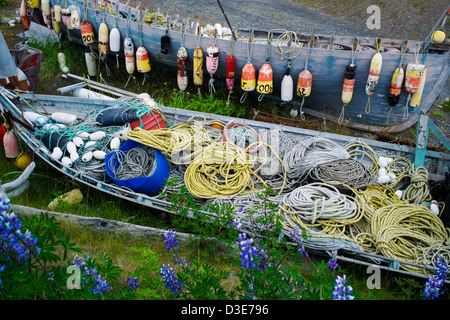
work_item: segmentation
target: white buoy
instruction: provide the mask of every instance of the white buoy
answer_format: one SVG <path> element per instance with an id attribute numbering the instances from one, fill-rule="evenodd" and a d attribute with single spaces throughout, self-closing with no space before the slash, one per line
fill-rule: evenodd
<path id="1" fill-rule="evenodd" d="M 293 81 L 292 77 L 288 74 L 285 74 L 283 77 L 281 85 L 281 99 L 286 102 L 291 101 L 293 98 Z"/>
<path id="2" fill-rule="evenodd" d="M 399 197 L 397 198 L 402 199 L 402 194 L 404 193 L 400 190 L 396 190 L 398 191 L 395 191 L 395 194 Z"/>
<path id="3" fill-rule="evenodd" d="M 430 206 L 430 210 L 436 215 L 439 215 L 439 208 L 435 200 L 433 200 Z"/>
<path id="4" fill-rule="evenodd" d="M 121 45 L 120 44 L 120 31 L 115 27 L 111 29 L 109 36 L 110 47 L 110 51 L 114 53 L 118 53 L 120 50 Z"/>
<path id="5" fill-rule="evenodd" d="M 72 92 L 73 96 L 81 98 L 92 99 L 108 100 L 111 101 L 115 100 L 115 99 L 109 96 L 104 95 L 94 91 L 83 88 L 78 88 L 73 91 Z"/>
<path id="6" fill-rule="evenodd" d="M 120 139 L 117 137 L 115 137 L 111 140 L 110 145 L 110 149 L 113 150 L 117 150 L 120 146 Z"/>
<path id="7" fill-rule="evenodd" d="M 76 161 L 79 157 L 78 153 L 76 152 L 72 153 L 70 153 L 70 159 L 72 162 L 72 163 Z"/>
<path id="8" fill-rule="evenodd" d="M 63 154 L 62 150 L 58 147 L 55 147 L 52 152 L 51 157 L 55 160 L 59 161 L 61 158 Z"/>
<path id="9" fill-rule="evenodd" d="M 64 166 L 69 167 L 72 165 L 72 162 L 70 158 L 68 157 L 63 157 L 61 160 L 61 162 Z"/>
<path id="10" fill-rule="evenodd" d="M 89 136 L 91 141 L 97 141 L 105 137 L 106 137 L 106 133 L 103 131 L 97 131 L 95 132 L 90 134 Z"/>
<path id="11" fill-rule="evenodd" d="M 75 145 L 75 146 L 79 148 L 83 146 L 84 144 L 84 143 L 83 139 L 77 136 L 75 137 L 74 137 L 72 141 Z"/>
<path id="12" fill-rule="evenodd" d="M 93 153 L 93 157 L 97 159 L 98 160 L 104 160 L 106 156 L 106 153 L 104 151 L 100 150 L 95 150 Z"/>
<path id="13" fill-rule="evenodd" d="M 66 150 L 70 153 L 68 154 L 76 153 L 77 151 L 76 145 L 71 141 L 67 143 Z"/>
<path id="14" fill-rule="evenodd" d="M 51 117 L 54 121 L 65 124 L 73 124 L 77 119 L 76 115 L 62 112 L 54 112 L 56 113 L 52 113 Z"/>
<path id="15" fill-rule="evenodd" d="M 378 170 L 378 175 L 379 177 L 387 175 L 386 174 L 386 169 L 383 167 Z"/>
<path id="16" fill-rule="evenodd" d="M 85 149 L 86 149 L 96 144 L 96 141 L 90 141 L 85 144 Z"/>
<path id="17" fill-rule="evenodd" d="M 382 167 L 386 167 L 388 164 L 387 158 L 383 157 L 384 156 L 379 156 L 378 161 L 379 165 Z"/>
<path id="18" fill-rule="evenodd" d="M 89 151 L 85 153 L 82 157 L 82 161 L 84 162 L 88 162 L 92 159 L 93 155 L 92 151 Z"/>
<path id="19" fill-rule="evenodd" d="M 92 53 L 88 47 L 85 51 L 85 58 L 87 67 L 88 75 L 91 77 L 95 77 L 97 74 L 97 61 Z"/>
<path id="20" fill-rule="evenodd" d="M 389 176 L 385 175 L 383 176 L 378 177 L 378 181 L 377 179 L 378 184 L 384 184 L 389 182 L 390 180 L 391 182 L 391 178 Z"/>
<path id="21" fill-rule="evenodd" d="M 84 140 L 90 139 L 89 138 L 89 133 L 88 133 L 84 131 L 76 133 L 76 137 L 78 137 Z"/>

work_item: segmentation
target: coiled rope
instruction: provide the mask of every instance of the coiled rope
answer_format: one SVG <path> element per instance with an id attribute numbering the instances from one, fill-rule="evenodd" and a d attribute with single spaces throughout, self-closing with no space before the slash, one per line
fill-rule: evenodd
<path id="1" fill-rule="evenodd" d="M 298 141 L 298 143 L 285 153 L 283 160 L 287 170 L 287 175 L 289 178 L 293 178 L 301 180 L 305 178 L 312 168 L 320 164 L 339 159 L 346 159 L 350 157 L 347 151 L 341 146 L 335 142 L 329 139 L 320 137 L 309 137 Z"/>
<path id="2" fill-rule="evenodd" d="M 376 181 L 376 176 L 370 173 L 370 171 L 360 162 L 354 159 L 340 159 L 320 164 L 310 171 L 311 178 L 316 178 L 323 182 L 334 185 L 347 185 L 359 189 L 367 187 Z"/>
<path id="3" fill-rule="evenodd" d="M 281 210 L 286 212 L 291 215 L 295 215 L 307 223 L 313 224 L 319 219 L 331 219 L 335 220 L 342 219 L 348 219 L 352 218 L 356 215 L 357 209 L 353 201 L 352 201 L 338 191 L 334 186 L 320 183 L 313 183 L 308 185 L 302 186 L 283 196 Z"/>
<path id="4" fill-rule="evenodd" d="M 147 177 L 152 175 L 156 167 L 156 157 L 153 149 L 146 146 L 139 147 L 133 148 L 125 152 L 120 150 L 116 150 L 116 159 L 119 165 L 115 168 L 111 164 L 110 167 L 112 172 L 115 178 L 122 180 L 125 180 L 140 177 Z M 114 157 L 110 157 L 110 161 L 112 161 Z"/>

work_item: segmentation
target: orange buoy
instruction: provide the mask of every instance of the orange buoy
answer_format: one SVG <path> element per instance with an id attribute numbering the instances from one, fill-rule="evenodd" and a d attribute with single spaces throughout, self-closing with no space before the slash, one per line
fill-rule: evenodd
<path id="1" fill-rule="evenodd" d="M 310 71 L 305 69 L 299 74 L 298 79 L 297 90 L 297 94 L 301 97 L 308 97 L 311 93 L 312 79 L 312 75 Z"/>
<path id="2" fill-rule="evenodd" d="M 134 46 L 131 38 L 128 37 L 124 39 L 124 48 L 125 62 L 126 70 L 130 76 L 133 74 L 135 70 L 135 57 Z"/>
<path id="3" fill-rule="evenodd" d="M 242 70 L 241 81 L 241 89 L 245 91 L 251 91 L 255 90 L 256 86 L 256 82 L 255 69 L 253 64 L 249 62 L 247 62 L 244 66 Z"/>
<path id="4" fill-rule="evenodd" d="M 80 24 L 81 35 L 83 43 L 87 46 L 88 46 L 93 43 L 94 43 L 94 33 L 92 23 L 86 20 L 83 20 Z"/>
<path id="5" fill-rule="evenodd" d="M 404 77 L 404 73 L 403 68 L 399 67 L 397 67 L 394 72 L 392 76 L 391 82 L 388 99 L 390 105 L 393 106 L 397 105 L 398 101 L 399 101 L 401 92 L 401 88 L 403 84 Z"/>
<path id="6" fill-rule="evenodd" d="M 405 78 L 405 88 L 408 93 L 413 94 L 418 90 L 425 67 L 423 64 L 409 63 L 408 64 L 406 69 Z"/>
<path id="7" fill-rule="evenodd" d="M 351 64 L 347 65 L 344 77 L 344 81 L 342 93 L 342 102 L 345 104 L 351 103 L 350 102 L 352 98 L 354 87 L 356 79 L 356 73 L 357 67 L 355 64 L 351 63 Z"/>
<path id="8" fill-rule="evenodd" d="M 271 94 L 273 91 L 273 70 L 271 66 L 268 62 L 265 62 L 261 67 L 258 74 L 258 79 L 256 88 L 257 92 L 261 93 L 262 94 Z"/>
<path id="9" fill-rule="evenodd" d="M 148 52 L 143 46 L 141 46 L 137 49 L 136 54 L 136 67 L 138 72 L 142 73 L 146 73 L 150 71 L 151 69 L 149 57 Z"/>

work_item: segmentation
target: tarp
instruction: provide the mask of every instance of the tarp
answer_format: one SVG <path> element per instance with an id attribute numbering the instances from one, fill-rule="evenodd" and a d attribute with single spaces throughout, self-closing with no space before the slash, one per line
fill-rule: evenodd
<path id="1" fill-rule="evenodd" d="M 18 76 L 18 70 L 16 65 L 4 38 L 0 30 L 0 79 L 2 78 L 6 78 L 14 76 Z"/>

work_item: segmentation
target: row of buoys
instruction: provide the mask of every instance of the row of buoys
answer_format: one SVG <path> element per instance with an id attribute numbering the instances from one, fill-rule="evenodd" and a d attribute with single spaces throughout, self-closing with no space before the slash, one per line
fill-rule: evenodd
<path id="1" fill-rule="evenodd" d="M 97 72 L 96 61 L 105 61 L 109 51 L 118 54 L 120 47 L 120 31 L 114 27 L 110 33 L 105 22 L 101 23 L 98 32 L 98 58 L 89 46 L 96 41 L 92 24 L 85 19 L 81 21 L 79 11 L 75 5 L 71 9 L 56 5 L 51 8 L 48 0 L 42 0 L 42 5 L 43 16 L 50 17 L 53 21 L 71 24 L 71 28 L 80 28 L 83 42 L 88 48 L 85 53 L 89 76 L 94 76 Z M 403 81 L 407 92 L 409 93 L 408 102 L 411 106 L 417 106 L 420 102 L 421 93 L 420 89 L 424 84 L 426 72 L 424 64 L 408 64 L 405 73 L 401 65 L 393 73 L 389 95 L 389 104 L 394 107 L 398 102 Z M 241 83 L 241 88 L 244 92 L 241 102 L 245 99 L 246 93 L 255 90 L 260 94 L 260 100 L 264 95 L 273 93 L 273 71 L 269 61 L 269 53 L 266 61 L 259 70 L 258 79 L 256 79 L 256 71 L 251 59 L 253 45 L 253 32 L 247 42 L 248 60 L 242 70 Z M 134 53 L 134 46 L 131 38 L 126 37 L 123 43 L 126 69 L 131 78 L 136 68 L 139 73 L 148 73 L 151 69 L 148 52 L 142 44 Z M 382 56 L 380 52 L 381 41 L 377 39 L 376 44 L 376 51 L 371 60 L 369 73 L 366 84 L 366 92 L 368 99 L 365 113 L 370 113 L 370 97 L 375 93 L 382 67 Z M 206 69 L 210 76 L 209 85 L 209 90 L 212 95 L 215 91 L 214 84 L 214 75 L 219 65 L 219 50 L 214 41 L 213 45 L 208 47 L 206 51 Z M 342 92 L 342 101 L 346 106 L 352 99 L 356 76 L 356 66 L 353 56 L 352 63 L 346 67 Z M 187 87 L 187 66 L 188 60 L 186 48 L 182 44 L 177 54 L 177 82 L 180 90 L 184 91 Z M 296 92 L 303 100 L 311 94 L 313 76 L 307 68 L 307 61 L 305 67 L 298 77 Z M 203 52 L 198 42 L 195 48 L 193 61 L 194 71 L 193 77 L 195 86 L 199 88 L 203 85 Z M 289 73 L 290 65 L 288 65 L 288 69 L 282 80 L 281 87 L 281 99 L 286 102 L 293 100 L 293 79 Z M 226 65 L 226 74 L 227 88 L 231 94 L 234 89 L 235 59 L 232 55 L 230 50 Z M 170 39 L 166 33 L 161 39 L 161 53 L 167 54 L 170 49 Z M 442 37 L 442 30 L 438 29 L 432 35 L 432 41 L 439 41 Z M 202 31 L 198 24 L 196 32 L 199 41 Z M 268 48 L 270 51 L 271 38 L 268 33 Z M 313 38 L 312 36 L 307 49 L 311 48 Z M 214 28 L 216 38 L 218 30 Z"/>

